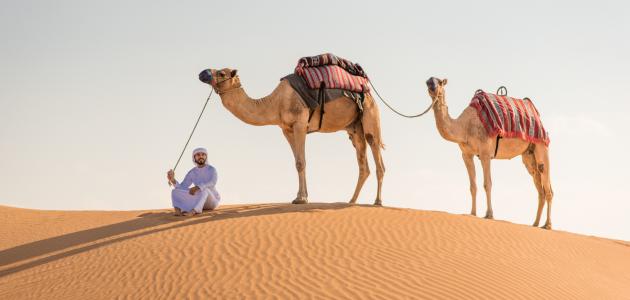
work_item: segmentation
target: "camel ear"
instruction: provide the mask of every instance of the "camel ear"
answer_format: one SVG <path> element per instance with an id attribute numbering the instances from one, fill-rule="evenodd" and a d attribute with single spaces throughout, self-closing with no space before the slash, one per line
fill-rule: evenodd
<path id="1" fill-rule="evenodd" d="M 444 86 L 447 84 L 448 80 L 446 78 L 441 81 L 441 85 Z"/>
<path id="2" fill-rule="evenodd" d="M 235 77 L 237 74 L 238 70 L 235 69 L 231 71 L 231 77 Z"/>

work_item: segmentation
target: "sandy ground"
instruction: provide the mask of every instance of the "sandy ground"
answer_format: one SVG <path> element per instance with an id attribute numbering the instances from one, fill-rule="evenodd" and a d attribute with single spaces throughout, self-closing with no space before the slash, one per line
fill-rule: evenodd
<path id="1" fill-rule="evenodd" d="M 527 226 L 439 212 L 333 203 L 304 205 L 274 204 L 230 206 L 192 218 L 173 217 L 168 210 L 100 212 L 37 211 L 0 206 L 0 299 L 108 299 L 116 297 L 163 299 L 190 298 L 267 298 L 290 299 L 316 298 L 391 299 L 399 298 L 462 299 L 630 299 L 630 243 L 557 231 L 548 231 Z"/>

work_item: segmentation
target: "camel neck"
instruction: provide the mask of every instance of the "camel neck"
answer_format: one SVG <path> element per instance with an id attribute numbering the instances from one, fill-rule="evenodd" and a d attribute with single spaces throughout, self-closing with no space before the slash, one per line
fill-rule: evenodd
<path id="1" fill-rule="evenodd" d="M 456 130 L 455 121 L 450 117 L 446 103 L 444 94 L 437 96 L 436 102 L 433 108 L 435 116 L 436 126 L 441 136 L 445 139 L 449 141 L 457 143 L 461 142 L 457 134 Z"/>
<path id="2" fill-rule="evenodd" d="M 220 94 L 223 105 L 236 117 L 247 124 L 259 126 L 277 124 L 278 121 L 277 114 L 273 112 L 272 104 L 274 100 L 272 94 L 259 99 L 254 99 L 248 96 L 244 89 L 240 86 L 228 90 Z"/>

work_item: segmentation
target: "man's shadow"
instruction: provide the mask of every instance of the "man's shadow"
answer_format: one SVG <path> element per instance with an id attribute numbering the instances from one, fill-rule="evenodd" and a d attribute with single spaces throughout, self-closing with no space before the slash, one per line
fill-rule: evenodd
<path id="1" fill-rule="evenodd" d="M 173 229 L 193 225 L 214 221 L 229 219 L 298 212 L 312 212 L 320 210 L 332 210 L 348 208 L 354 205 L 344 203 L 318 203 L 301 205 L 285 204 L 261 204 L 222 208 L 215 211 L 207 212 L 190 218 L 173 216 L 173 212 L 145 213 L 141 214 L 135 219 L 123 222 L 67 234 L 29 243 L 0 251 L 0 278 L 18 272 L 67 257 L 112 244 L 130 239 Z M 20 265 L 19 262 L 34 259 Z"/>

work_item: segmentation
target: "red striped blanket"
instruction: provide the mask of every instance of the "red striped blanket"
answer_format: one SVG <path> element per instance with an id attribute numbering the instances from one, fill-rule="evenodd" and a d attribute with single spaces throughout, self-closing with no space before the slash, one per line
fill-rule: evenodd
<path id="1" fill-rule="evenodd" d="M 335 55 L 330 53 L 320 55 L 300 58 L 294 72 L 301 76 L 302 69 L 311 67 L 315 67 L 327 65 L 337 65 L 344 69 L 352 75 L 368 78 L 366 74 L 360 65 L 339 57 Z"/>
<path id="2" fill-rule="evenodd" d="M 548 146 L 550 140 L 548 134 L 543 125 L 538 111 L 530 99 L 519 99 L 478 91 L 472 99 L 470 105 L 477 110 L 479 117 L 490 136 L 498 136 L 509 138 L 519 138 L 534 143 L 543 143 Z"/>
<path id="3" fill-rule="evenodd" d="M 302 77 L 306 82 L 310 89 L 320 89 L 323 83 L 323 88 L 334 89 L 341 89 L 356 92 L 369 92 L 368 79 L 366 74 L 359 65 L 338 57 L 332 54 L 325 54 L 317 56 L 309 57 L 304 57 L 300 59 L 295 69 L 295 73 Z"/>
<path id="4" fill-rule="evenodd" d="M 351 75 L 339 66 L 333 65 L 326 66 L 314 67 L 308 68 L 304 68 L 302 72 L 301 77 L 305 79 L 310 89 L 317 89 L 321 88 L 323 83 L 325 88 L 332 89 L 341 89 L 356 92 L 369 92 L 368 80 L 364 77 Z"/>

